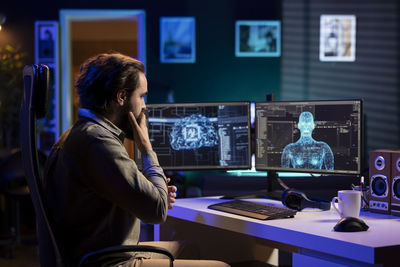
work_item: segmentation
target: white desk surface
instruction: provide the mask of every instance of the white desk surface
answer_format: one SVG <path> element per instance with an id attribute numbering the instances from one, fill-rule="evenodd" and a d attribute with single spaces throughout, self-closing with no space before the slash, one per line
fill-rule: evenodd
<path id="1" fill-rule="evenodd" d="M 310 250 L 373 264 L 380 260 L 382 256 L 393 253 L 393 257 L 400 254 L 400 217 L 361 211 L 360 218 L 364 220 L 370 228 L 365 232 L 335 232 L 333 228 L 340 218 L 334 210 L 322 211 L 315 209 L 306 209 L 299 213 L 293 218 L 265 221 L 208 209 L 207 206 L 216 203 L 226 201 L 216 197 L 205 197 L 201 198 L 195 198 L 177 199 L 173 209 L 169 210 L 168 216 L 246 234 Z M 247 199 L 245 200 L 284 206 L 278 201 L 264 199 Z"/>

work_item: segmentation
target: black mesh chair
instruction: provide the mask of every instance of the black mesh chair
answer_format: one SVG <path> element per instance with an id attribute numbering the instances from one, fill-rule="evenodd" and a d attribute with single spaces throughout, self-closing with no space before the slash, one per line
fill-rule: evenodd
<path id="1" fill-rule="evenodd" d="M 39 163 L 37 147 L 36 120 L 44 117 L 46 113 L 47 109 L 49 82 L 49 68 L 44 65 L 30 65 L 23 68 L 24 87 L 20 118 L 21 122 L 21 144 L 24 168 L 26 177 L 35 209 L 36 216 L 40 263 L 42 267 L 55 267 L 70 266 L 68 259 L 63 255 L 62 246 L 57 239 L 57 235 L 54 231 L 51 216 L 47 207 L 43 192 L 41 174 L 39 170 Z M 138 252 L 142 251 L 159 253 L 167 256 L 170 260 L 170 266 L 172 267 L 174 259 L 172 254 L 165 249 L 152 246 L 133 245 L 129 246 L 114 246 L 91 252 L 83 256 L 78 265 L 83 266 L 92 259 L 107 254 L 133 251 Z"/>

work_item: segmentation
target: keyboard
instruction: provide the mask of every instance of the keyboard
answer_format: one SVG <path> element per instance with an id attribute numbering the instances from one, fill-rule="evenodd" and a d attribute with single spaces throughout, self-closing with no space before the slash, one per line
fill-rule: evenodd
<path id="1" fill-rule="evenodd" d="M 240 215 L 257 219 L 266 220 L 286 218 L 293 218 L 297 211 L 282 207 L 275 206 L 266 204 L 252 202 L 240 200 L 233 200 L 225 202 L 209 205 L 208 208 L 211 209 L 221 211 L 238 215 Z"/>

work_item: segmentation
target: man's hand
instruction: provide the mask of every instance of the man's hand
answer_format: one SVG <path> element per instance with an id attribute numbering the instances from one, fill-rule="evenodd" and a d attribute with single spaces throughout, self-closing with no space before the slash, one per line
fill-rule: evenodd
<path id="1" fill-rule="evenodd" d="M 149 138 L 147 125 L 146 124 L 146 116 L 143 115 L 139 117 L 139 121 L 137 122 L 132 112 L 129 112 L 129 118 L 132 125 L 133 130 L 134 140 L 140 152 L 143 153 L 147 150 L 152 150 L 152 146 Z"/>
<path id="2" fill-rule="evenodd" d="M 172 209 L 175 202 L 176 195 L 177 189 L 175 186 L 168 186 L 168 209 Z M 170 181 L 170 178 L 167 178 L 167 183 L 171 182 Z"/>

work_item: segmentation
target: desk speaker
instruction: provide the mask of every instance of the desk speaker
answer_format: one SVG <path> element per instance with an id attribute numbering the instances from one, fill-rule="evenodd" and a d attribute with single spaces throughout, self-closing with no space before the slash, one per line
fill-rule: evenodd
<path id="1" fill-rule="evenodd" d="M 393 215 L 400 216 L 400 151 L 394 151 L 393 153 L 392 151 L 391 166 L 391 173 L 392 171 L 391 180 L 391 214 Z"/>
<path id="2" fill-rule="evenodd" d="M 391 193 L 391 175 L 392 169 L 391 165 L 392 161 L 392 151 L 386 150 L 378 150 L 370 152 L 370 157 L 369 161 L 370 170 L 369 175 L 370 179 L 370 187 L 369 210 L 373 212 L 388 214 L 390 213 Z"/>

